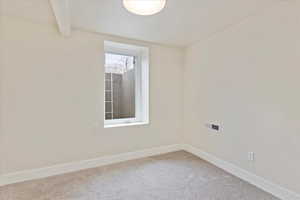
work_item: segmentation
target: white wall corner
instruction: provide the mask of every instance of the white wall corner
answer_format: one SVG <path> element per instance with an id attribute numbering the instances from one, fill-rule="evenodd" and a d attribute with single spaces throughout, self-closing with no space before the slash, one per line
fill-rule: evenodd
<path id="1" fill-rule="evenodd" d="M 283 187 L 273 183 L 267 180 L 241 168 L 233 164 L 218 158 L 213 155 L 206 152 L 200 149 L 188 144 L 182 144 L 183 150 L 184 150 L 195 155 L 200 158 L 228 172 L 233 175 L 238 177 L 243 180 L 248 182 L 265 191 L 283 200 L 300 200 L 300 194 L 298 194 Z"/>

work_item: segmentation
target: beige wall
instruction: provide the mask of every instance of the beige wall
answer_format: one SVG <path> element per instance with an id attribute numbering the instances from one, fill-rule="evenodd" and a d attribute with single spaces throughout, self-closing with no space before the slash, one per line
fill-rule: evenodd
<path id="1" fill-rule="evenodd" d="M 185 107 L 185 141 L 220 158 L 239 166 L 269 180 L 300 193 L 300 158 L 300 89 L 300 8 L 299 1 L 287 1 L 280 3 L 257 16 L 249 18 L 241 23 L 211 37 L 206 41 L 198 43 L 188 48 L 187 52 L 184 83 Z M 205 122 L 217 122 L 223 126 L 223 130 L 219 136 L 204 126 Z M 251 151 L 255 152 L 256 158 L 254 163 L 247 161 L 247 153 Z"/>
<path id="2" fill-rule="evenodd" d="M 0 132 L 3 137 L 1 145 L 4 151 L 4 157 L 0 157 L 5 165 L 2 173 L 7 173 L 30 169 L 50 166 L 56 164 L 82 160 L 108 155 L 177 143 L 182 132 L 183 94 L 183 51 L 179 49 L 100 35 L 78 31 L 74 31 L 70 38 L 63 38 L 57 31 L 55 27 L 33 23 L 19 19 L 3 17 L 4 24 L 0 27 L 2 33 L 0 42 L 5 48 L 1 56 L 1 87 L 0 120 L 2 124 Z M 150 46 L 150 125 L 103 129 L 103 89 L 104 85 L 103 52 L 103 39 L 110 39 L 120 42 L 126 42 Z"/>
<path id="3" fill-rule="evenodd" d="M 4 48 L 1 42 L 3 37 L 3 29 L 1 29 L 2 26 L 3 28 L 3 21 L 0 15 L 0 103 L 0 105 L 2 100 L 1 95 L 1 85 L 2 83 L 1 78 L 1 74 L 3 74 L 2 69 L 2 65 L 4 52 Z M 1 118 L 1 114 L 0 116 L 0 176 L 3 173 L 4 169 L 4 162 L 2 158 L 4 157 L 4 147 L 3 140 L 4 142 L 3 136 L 3 132 L 1 131 L 2 123 Z M 0 13 L 2 10 L 2 4 L 0 0 Z M 0 107 L 0 114 L 1 112 L 1 105 Z"/>

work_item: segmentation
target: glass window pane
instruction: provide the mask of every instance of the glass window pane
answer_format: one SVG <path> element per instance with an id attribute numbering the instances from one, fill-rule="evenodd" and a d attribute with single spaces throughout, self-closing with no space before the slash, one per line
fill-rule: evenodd
<path id="1" fill-rule="evenodd" d="M 106 92 L 107 90 L 111 90 L 111 81 L 105 81 L 105 88 Z"/>
<path id="2" fill-rule="evenodd" d="M 105 100 L 106 102 L 110 102 L 112 100 L 111 95 L 111 91 L 106 91 L 105 94 Z"/>
<path id="3" fill-rule="evenodd" d="M 105 101 L 111 101 L 111 105 L 105 104 L 105 111 L 106 113 L 110 112 L 113 119 L 131 118 L 135 118 L 135 60 L 134 56 L 121 55 L 117 54 L 107 53 L 105 55 L 105 90 L 106 88 L 105 97 Z"/>
<path id="4" fill-rule="evenodd" d="M 111 104 L 112 106 L 111 102 L 105 102 L 105 111 L 106 113 L 110 112 L 111 114 L 112 110 L 112 108 Z"/>
<path id="5" fill-rule="evenodd" d="M 110 81 L 111 79 L 111 73 L 105 73 L 105 79 L 106 81 Z"/>
<path id="6" fill-rule="evenodd" d="M 105 119 L 107 120 L 111 120 L 112 118 L 112 114 L 110 113 L 105 113 Z"/>

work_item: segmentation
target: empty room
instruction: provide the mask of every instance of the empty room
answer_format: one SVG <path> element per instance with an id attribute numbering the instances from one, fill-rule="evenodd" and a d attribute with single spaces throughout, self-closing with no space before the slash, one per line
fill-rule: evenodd
<path id="1" fill-rule="evenodd" d="M 209 0 L 0 0 L 0 200 L 300 200 L 300 0 L 229 0 L 225 1 Z"/>

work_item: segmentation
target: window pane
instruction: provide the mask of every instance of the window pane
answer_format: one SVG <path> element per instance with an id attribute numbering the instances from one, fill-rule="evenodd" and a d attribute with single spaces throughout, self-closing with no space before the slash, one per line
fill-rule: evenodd
<path id="1" fill-rule="evenodd" d="M 105 79 L 106 81 L 110 81 L 111 79 L 111 73 L 105 73 Z"/>
<path id="2" fill-rule="evenodd" d="M 105 100 L 106 102 L 110 102 L 112 99 L 111 95 L 111 91 L 105 91 Z"/>
<path id="3" fill-rule="evenodd" d="M 111 120 L 112 118 L 112 114 L 110 113 L 105 113 L 105 119 L 107 120 Z"/>
<path id="4" fill-rule="evenodd" d="M 105 55 L 105 101 L 107 101 L 105 104 L 105 113 L 111 113 L 109 115 L 105 114 L 105 120 L 114 119 L 131 118 L 135 118 L 135 68 L 134 63 L 135 57 L 131 56 L 107 53 Z"/>
<path id="5" fill-rule="evenodd" d="M 110 92 L 111 88 L 111 81 L 105 81 L 105 90 L 108 91 L 109 90 Z"/>
<path id="6" fill-rule="evenodd" d="M 105 112 L 108 113 L 108 112 L 111 113 L 112 111 L 112 109 L 111 102 L 105 102 Z"/>

